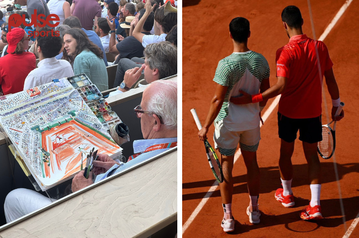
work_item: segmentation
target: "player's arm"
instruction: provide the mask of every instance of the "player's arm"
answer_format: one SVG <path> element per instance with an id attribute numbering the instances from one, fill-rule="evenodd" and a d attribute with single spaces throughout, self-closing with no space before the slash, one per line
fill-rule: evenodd
<path id="1" fill-rule="evenodd" d="M 270 88 L 270 85 L 269 78 L 265 78 L 267 79 L 262 80 L 260 88 L 260 93 L 263 93 Z M 266 99 L 259 103 L 260 108 L 263 109 L 265 106 L 268 100 L 269 99 Z"/>
<path id="2" fill-rule="evenodd" d="M 340 120 L 344 117 L 344 111 L 338 116 L 335 119 L 334 116 L 335 114 L 340 102 L 339 91 L 339 90 L 333 71 L 332 67 L 331 69 L 325 71 L 324 73 L 325 79 L 327 86 L 327 88 L 332 99 L 333 106 L 332 109 L 332 119 L 335 120 L 339 121 Z"/>
<path id="3" fill-rule="evenodd" d="M 209 112 L 208 111 L 207 117 L 204 124 L 202 128 L 199 132 L 198 135 L 201 141 L 207 139 L 206 135 L 208 131 L 208 129 L 212 124 L 219 112 L 222 106 L 228 87 L 229 86 L 223 86 L 219 84 L 218 84 L 216 88 L 215 94 L 211 101 Z"/>
<path id="4" fill-rule="evenodd" d="M 282 93 L 284 90 L 286 86 L 287 78 L 283 77 L 277 77 L 277 83 L 262 93 L 251 95 L 246 92 L 241 90 L 239 92 L 244 95 L 243 96 L 237 97 L 231 97 L 230 102 L 236 104 L 244 104 L 261 102 L 265 101 Z"/>

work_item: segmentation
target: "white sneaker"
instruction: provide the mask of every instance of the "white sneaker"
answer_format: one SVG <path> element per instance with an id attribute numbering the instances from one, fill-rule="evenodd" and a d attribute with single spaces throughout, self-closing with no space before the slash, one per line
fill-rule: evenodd
<path id="1" fill-rule="evenodd" d="M 233 219 L 225 219 L 223 218 L 221 225 L 223 229 L 224 232 L 233 232 L 234 230 L 235 224 L 235 220 Z"/>
<path id="2" fill-rule="evenodd" d="M 249 206 L 248 205 L 246 212 L 249 217 L 249 219 L 250 223 L 255 224 L 256 224 L 260 223 L 260 219 L 261 213 L 259 210 L 250 212 L 249 210 Z"/>

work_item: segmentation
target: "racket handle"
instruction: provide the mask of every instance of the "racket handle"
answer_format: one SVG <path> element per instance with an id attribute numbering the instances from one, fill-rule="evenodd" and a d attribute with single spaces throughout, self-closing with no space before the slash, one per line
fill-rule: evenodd
<path id="1" fill-rule="evenodd" d="M 202 128 L 201 122 L 200 122 L 195 109 L 193 108 L 189 111 L 191 112 L 197 126 L 198 130 L 201 130 Z"/>
<path id="2" fill-rule="evenodd" d="M 340 102 L 340 105 L 339 105 L 335 114 L 335 117 L 339 115 L 340 115 L 340 114 L 342 111 L 344 106 L 344 102 Z"/>

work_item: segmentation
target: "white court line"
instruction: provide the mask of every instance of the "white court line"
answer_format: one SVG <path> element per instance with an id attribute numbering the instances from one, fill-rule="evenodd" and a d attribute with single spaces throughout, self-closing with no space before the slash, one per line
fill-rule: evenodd
<path id="1" fill-rule="evenodd" d="M 349 238 L 352 232 L 353 232 L 359 221 L 359 212 L 349 228 L 348 229 L 343 237 L 344 238 Z"/>
<path id="2" fill-rule="evenodd" d="M 204 197 L 185 223 L 182 228 L 182 234 L 185 234 L 184 233 L 191 224 L 198 214 L 199 213 L 218 186 L 218 182 L 216 181 L 215 181 L 208 191 Z M 343 14 L 352 1 L 353 0 L 347 0 L 341 8 L 328 26 L 320 37 L 319 40 L 323 41 L 332 29 Z M 265 122 L 266 120 L 272 112 L 277 105 L 279 101 L 280 96 L 278 95 L 267 110 L 266 111 L 263 117 L 263 121 Z M 239 149 L 235 155 L 235 158 L 234 163 L 237 161 L 241 154 L 240 150 Z M 354 222 L 356 222 L 353 229 L 353 231 L 358 222 L 358 215 L 348 230 L 353 226 Z M 349 236 L 345 236 L 342 238 L 349 238 L 350 233 Z"/>

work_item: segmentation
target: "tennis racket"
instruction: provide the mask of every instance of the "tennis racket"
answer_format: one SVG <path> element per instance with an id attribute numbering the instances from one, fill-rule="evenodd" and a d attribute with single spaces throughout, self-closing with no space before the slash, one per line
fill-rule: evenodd
<path id="1" fill-rule="evenodd" d="M 329 124 L 322 125 L 322 141 L 319 142 L 317 148 L 318 152 L 323 159 L 328 159 L 332 157 L 334 153 L 336 145 L 336 139 L 335 135 L 336 121 L 332 120 Z M 335 116 L 339 116 L 342 111 L 344 104 L 345 103 L 341 102 L 340 105 L 337 110 Z M 333 129 L 330 125 L 334 122 Z"/>
<path id="2" fill-rule="evenodd" d="M 223 181 L 223 175 L 221 166 L 218 158 L 215 151 L 208 141 L 206 140 L 204 140 L 204 144 L 207 157 L 210 167 L 217 181 L 220 183 Z M 198 128 L 199 131 L 200 129 L 201 131 L 202 127 L 196 112 L 194 108 L 190 110 L 192 114 Z"/>

